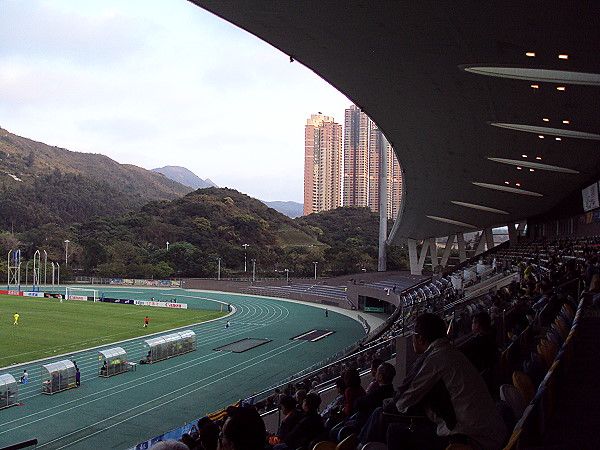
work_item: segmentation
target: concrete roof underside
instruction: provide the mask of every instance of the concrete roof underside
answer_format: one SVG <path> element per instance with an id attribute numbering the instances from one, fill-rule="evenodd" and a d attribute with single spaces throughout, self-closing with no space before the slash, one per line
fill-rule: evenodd
<path id="1" fill-rule="evenodd" d="M 404 173 L 404 208 L 395 230 L 394 240 L 436 237 L 519 221 L 550 210 L 569 195 L 592 182 L 600 166 L 599 135 L 600 65 L 600 6 L 595 2 L 550 2 L 415 1 L 193 0 L 196 4 L 259 37 L 315 72 L 349 98 L 375 121 L 393 145 Z M 517 189 L 517 192 L 507 192 L 473 183 Z M 484 75 L 483 70 L 508 77 Z M 546 166 L 568 169 L 560 172 Z"/>

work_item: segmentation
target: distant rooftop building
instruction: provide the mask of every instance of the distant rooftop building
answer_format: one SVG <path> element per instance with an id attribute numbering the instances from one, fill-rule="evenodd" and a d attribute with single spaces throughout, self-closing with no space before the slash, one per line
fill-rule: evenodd
<path id="1" fill-rule="evenodd" d="M 320 114 L 313 114 L 307 121 L 305 128 L 305 159 L 304 182 L 304 215 L 334 209 L 341 206 L 341 181 L 342 149 L 342 125 L 334 122 L 334 118 Z"/>

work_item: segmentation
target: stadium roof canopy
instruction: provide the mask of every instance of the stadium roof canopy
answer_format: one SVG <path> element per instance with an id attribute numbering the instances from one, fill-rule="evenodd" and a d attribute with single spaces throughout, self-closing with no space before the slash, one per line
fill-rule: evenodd
<path id="1" fill-rule="evenodd" d="M 315 72 L 347 96 L 376 122 L 393 144 L 404 173 L 405 194 L 402 217 L 395 230 L 395 239 L 405 238 L 420 239 L 450 235 L 518 221 L 549 211 L 571 194 L 593 182 L 600 166 L 600 57 L 600 4 L 596 2 L 523 2 L 359 0 L 331 1 L 295 0 L 191 0 L 198 5 L 257 36 Z"/>

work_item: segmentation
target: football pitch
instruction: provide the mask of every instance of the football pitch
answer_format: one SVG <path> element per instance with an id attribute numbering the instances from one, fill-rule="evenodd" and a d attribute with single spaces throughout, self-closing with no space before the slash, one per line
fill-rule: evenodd
<path id="1" fill-rule="evenodd" d="M 197 309 L 183 309 L 161 308 L 111 303 L 65 300 L 61 302 L 55 298 L 44 298 L 0 295 L 0 367 L 2 367 L 93 347 L 199 323 L 222 317 L 226 312 Z M 19 316 L 18 325 L 13 325 L 13 316 L 17 312 Z M 144 320 L 147 315 L 150 321 L 148 328 L 143 328 Z"/>
<path id="2" fill-rule="evenodd" d="M 287 380 L 291 376 L 353 344 L 364 335 L 364 327 L 355 319 L 330 308 L 328 316 L 316 305 L 270 298 L 220 292 L 177 289 L 102 286 L 99 290 L 107 296 L 124 299 L 168 301 L 176 296 L 178 302 L 188 304 L 188 309 L 148 308 L 136 305 L 86 302 L 23 297 L 0 297 L 0 332 L 2 359 L 0 373 L 9 373 L 17 379 L 27 368 L 30 382 L 18 385 L 18 406 L 0 409 L 0 447 L 34 438 L 38 439 L 38 449 L 126 449 L 220 409 L 252 394 Z M 136 370 L 105 378 L 100 376 L 98 352 L 118 345 L 127 352 L 128 361 L 137 362 L 145 358 L 144 338 L 165 335 L 170 329 L 184 326 L 197 335 L 197 350 L 152 364 L 138 364 Z M 41 365 L 66 359 L 76 360 L 81 373 L 81 387 L 44 396 Z M 27 362 L 13 365 L 19 341 L 37 341 L 42 353 L 51 351 L 52 355 L 36 362 L 32 355 L 23 357 Z M 263 343 L 241 352 L 227 349 L 233 344 L 250 339 Z M 329 330 L 323 339 L 294 339 L 313 330 Z M 222 316 L 227 304 L 231 304 L 233 310 L 226 316 Z M 18 326 L 12 324 L 15 311 L 20 314 Z M 150 328 L 142 328 L 146 314 L 150 319 Z M 70 350 L 69 345 L 77 345 L 84 350 Z M 81 330 L 74 333 L 75 323 Z M 206 320 L 212 314 L 215 320 Z"/>

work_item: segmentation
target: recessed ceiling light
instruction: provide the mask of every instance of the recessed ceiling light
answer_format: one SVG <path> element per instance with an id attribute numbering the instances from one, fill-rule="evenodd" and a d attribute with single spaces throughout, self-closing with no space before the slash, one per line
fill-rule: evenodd
<path id="1" fill-rule="evenodd" d="M 505 181 L 505 184 L 509 185 L 511 183 L 509 181 Z"/>
<path id="2" fill-rule="evenodd" d="M 487 183 L 475 182 L 473 180 L 472 184 L 485 188 L 506 192 L 514 193 L 517 194 L 533 196 L 542 197 L 543 194 L 518 188 L 502 185 L 496 185 Z"/>
<path id="3" fill-rule="evenodd" d="M 561 91 L 565 91 L 567 89 L 563 86 L 559 86 L 558 88 L 557 86 L 557 90 Z"/>
<path id="4" fill-rule="evenodd" d="M 566 54 L 559 54 L 558 57 L 560 59 L 566 59 L 564 60 L 568 59 L 568 55 Z"/>
<path id="5" fill-rule="evenodd" d="M 521 184 L 520 183 L 516 183 L 516 186 L 521 186 Z"/>
<path id="6" fill-rule="evenodd" d="M 542 135 L 538 135 L 539 138 L 542 139 L 545 137 Z"/>
<path id="7" fill-rule="evenodd" d="M 534 57 L 536 56 L 535 52 L 526 52 L 526 56 L 530 57 Z"/>
<path id="8" fill-rule="evenodd" d="M 536 160 L 541 160 L 542 159 L 539 155 L 538 157 L 537 155 Z"/>
<path id="9" fill-rule="evenodd" d="M 454 204 L 482 211 L 503 214 L 510 214 L 507 212 L 499 209 L 493 208 L 483 205 L 475 204 L 459 201 L 450 201 Z"/>
<path id="10" fill-rule="evenodd" d="M 547 118 L 543 118 L 543 121 L 548 122 L 551 120 Z"/>
<path id="11" fill-rule="evenodd" d="M 487 66 L 481 66 L 474 63 L 469 65 L 458 66 L 468 72 L 489 76 L 526 80 L 533 83 L 546 82 L 583 85 L 600 85 L 600 73 L 593 73 L 573 71 L 556 70 L 533 68 L 529 68 L 504 66 L 500 67 Z"/>
<path id="12" fill-rule="evenodd" d="M 539 87 L 540 86 L 536 84 L 532 84 L 531 87 L 535 89 L 538 89 Z"/>
<path id="13" fill-rule="evenodd" d="M 561 141 L 562 139 L 560 137 L 556 137 L 555 140 L 557 141 Z"/>
<path id="14" fill-rule="evenodd" d="M 563 120 L 562 123 L 565 124 L 570 124 L 570 121 L 568 120 Z"/>
<path id="15" fill-rule="evenodd" d="M 574 138 L 595 140 L 600 142 L 600 134 L 590 133 L 565 129 L 542 126 L 538 126 L 514 123 L 488 122 L 489 125 L 515 131 L 520 131 L 524 132 L 535 133 L 538 135 L 549 135 L 555 137 L 557 136 L 565 138 Z"/>
<path id="16" fill-rule="evenodd" d="M 522 167 L 518 166 L 517 167 L 518 170 L 522 170 Z"/>
<path id="17" fill-rule="evenodd" d="M 523 159 L 524 158 L 527 158 L 528 156 L 526 154 L 522 154 Z"/>
<path id="18" fill-rule="evenodd" d="M 563 167 L 544 164 L 537 162 L 532 162 L 525 160 L 517 160 L 500 158 L 490 157 L 486 158 L 494 162 L 512 165 L 520 169 L 527 169 L 532 168 L 532 169 L 563 173 L 576 174 L 580 172 L 574 170 Z M 535 158 L 541 161 L 541 155 Z"/>
<path id="19" fill-rule="evenodd" d="M 530 168 L 529 171 L 532 172 L 535 170 Z"/>
<path id="20" fill-rule="evenodd" d="M 476 229 L 474 228 L 478 228 L 473 225 L 466 223 L 447 218 L 436 216 L 427 215 L 426 217 L 427 217 L 433 220 L 444 222 L 450 224 L 459 226 L 464 227 Z"/>

